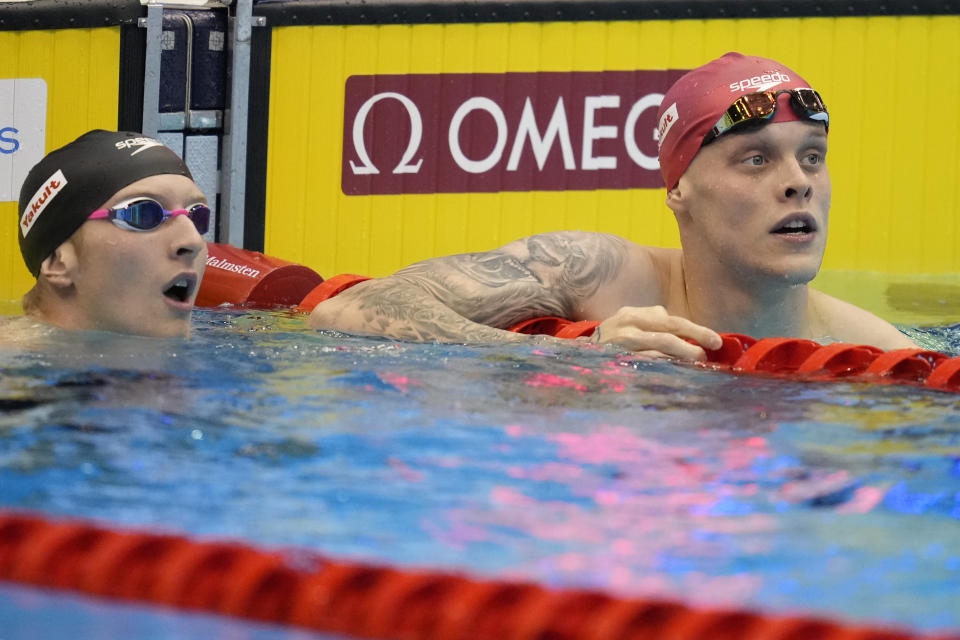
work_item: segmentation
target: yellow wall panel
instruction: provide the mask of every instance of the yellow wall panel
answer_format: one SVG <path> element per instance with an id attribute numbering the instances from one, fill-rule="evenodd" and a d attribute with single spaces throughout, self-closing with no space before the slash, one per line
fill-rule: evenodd
<path id="1" fill-rule="evenodd" d="M 345 271 L 381 276 L 413 261 L 443 254 L 487 249 L 535 232 L 566 228 L 606 230 L 645 244 L 678 246 L 679 238 L 662 189 L 421 194 L 346 196 L 340 187 L 343 134 L 344 84 L 350 75 L 580 71 L 691 68 L 731 50 L 776 58 L 798 71 L 823 94 L 831 112 L 829 164 L 834 186 L 826 267 L 900 273 L 955 273 L 960 271 L 960 194 L 960 126 L 954 116 L 960 99 L 960 16 L 760 19 L 615 22 L 279 27 L 273 35 L 266 252 L 310 265 L 326 276 Z"/>
<path id="2" fill-rule="evenodd" d="M 920 264 L 916 270 L 922 272 L 937 272 L 939 264 L 954 264 L 953 273 L 960 272 L 960 228 L 960 198 L 950 196 L 960 182 L 960 119 L 949 116 L 950 105 L 955 105 L 954 113 L 960 112 L 960 45 L 956 28 L 947 21 L 932 21 L 926 41 L 930 66 L 927 72 L 928 91 L 926 99 L 930 105 L 940 105 L 939 111 L 933 109 L 922 139 L 928 145 L 923 149 L 922 157 L 936 160 L 923 163 L 924 169 L 917 191 L 913 195 L 917 197 L 915 209 L 905 207 L 901 214 L 906 219 L 924 218 L 931 229 L 937 230 L 923 236 L 926 245 L 920 255 Z M 912 194 L 905 194 L 908 201 Z"/>
<path id="3" fill-rule="evenodd" d="M 861 203 L 858 182 L 853 178 L 859 175 L 865 144 L 869 145 L 872 137 L 864 128 L 864 122 L 857 114 L 863 113 L 868 106 L 873 104 L 873 93 L 866 97 L 862 70 L 865 65 L 861 62 L 856 65 L 841 65 L 836 74 L 827 63 L 813 82 L 824 82 L 823 94 L 828 102 L 831 118 L 830 147 L 827 158 L 833 182 L 833 203 L 830 220 L 830 231 L 825 266 L 860 265 L 858 203 Z M 865 55 L 867 22 L 863 20 L 842 20 L 835 23 L 834 36 L 850 60 L 863 61 Z M 840 74 L 845 74 L 840 82 L 836 76 Z M 848 73 L 855 68 L 857 73 Z"/>
<path id="4" fill-rule="evenodd" d="M 542 23 L 529 22 L 531 23 L 514 23 L 509 26 L 505 68 L 520 68 L 525 66 L 531 70 L 541 68 L 543 61 L 541 56 L 543 39 L 542 35 L 543 27 Z"/>
<path id="5" fill-rule="evenodd" d="M 117 122 L 119 72 L 120 30 L 112 27 L 93 29 L 17 31 L 0 31 L 0 79 L 27 78 L 43 78 L 47 86 L 46 137 L 45 152 L 69 142 L 87 130 L 95 128 L 115 129 Z M 0 254 L 0 300 L 17 300 L 33 285 L 33 279 L 23 264 L 18 245 L 16 224 L 17 202 L 0 203 Z"/>
<path id="6" fill-rule="evenodd" d="M 923 164 L 906 160 L 913 158 L 922 158 L 927 152 L 926 148 L 930 121 L 925 114 L 907 127 L 914 134 L 895 137 L 889 164 L 891 172 L 891 200 L 898 206 L 888 209 L 889 240 L 887 244 L 888 260 L 891 270 L 898 272 L 906 272 L 919 262 L 924 243 L 920 234 L 915 233 L 913 216 L 908 213 L 908 206 L 923 206 L 924 194 L 920 193 L 919 187 L 923 182 Z M 896 27 L 895 51 L 912 46 L 914 55 L 908 58 L 899 57 L 891 61 L 895 75 L 893 85 L 904 90 L 896 91 L 891 104 L 895 113 L 910 113 L 914 104 L 929 104 L 929 73 L 931 69 L 928 51 L 927 35 L 929 30 L 929 19 L 911 21 L 901 21 Z M 874 121 L 874 125 L 879 127 L 882 123 Z"/>

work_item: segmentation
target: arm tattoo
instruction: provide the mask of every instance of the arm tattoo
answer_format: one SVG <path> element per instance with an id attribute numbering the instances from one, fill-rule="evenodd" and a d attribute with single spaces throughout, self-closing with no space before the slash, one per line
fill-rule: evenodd
<path id="1" fill-rule="evenodd" d="M 361 283 L 318 307 L 313 315 L 319 326 L 372 333 L 408 340 L 474 341 L 481 342 L 529 341 L 532 337 L 503 331 L 521 321 L 540 316 L 570 317 L 577 306 L 596 292 L 604 283 L 616 278 L 626 260 L 627 246 L 625 240 L 605 234 L 573 232 L 556 232 L 529 237 L 492 252 L 457 255 L 416 263 L 389 277 Z"/>
<path id="2" fill-rule="evenodd" d="M 576 305 L 594 294 L 601 285 L 615 277 L 626 260 L 626 242 L 618 237 L 597 233 L 555 232 L 533 236 L 498 250 L 486 253 L 466 254 L 418 263 L 399 272 L 397 276 L 417 285 L 463 317 L 483 325 L 504 328 L 533 317 L 548 315 L 570 317 Z"/>
<path id="3" fill-rule="evenodd" d="M 322 319 L 318 322 L 321 327 L 387 336 L 403 340 L 419 341 L 490 342 L 521 341 L 531 337 L 505 331 L 473 322 L 455 312 L 434 298 L 420 286 L 392 277 L 365 282 L 338 295 L 335 304 L 333 300 L 318 305 L 313 315 L 322 308 Z M 358 313 L 359 324 L 350 317 Z"/>

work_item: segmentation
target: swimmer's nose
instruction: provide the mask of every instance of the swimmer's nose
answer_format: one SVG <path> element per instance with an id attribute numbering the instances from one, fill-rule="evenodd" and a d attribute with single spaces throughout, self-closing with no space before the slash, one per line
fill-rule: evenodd
<path id="1" fill-rule="evenodd" d="M 785 177 L 784 192 L 785 199 L 799 199 L 805 201 L 811 199 L 813 195 L 813 184 L 809 177 L 799 163 L 789 169 L 789 174 Z"/>
<path id="2" fill-rule="evenodd" d="M 170 226 L 172 238 L 170 248 L 172 257 L 193 259 L 201 253 L 206 246 L 205 240 L 198 232 L 193 222 L 186 215 L 178 215 L 168 220 L 165 224 Z"/>

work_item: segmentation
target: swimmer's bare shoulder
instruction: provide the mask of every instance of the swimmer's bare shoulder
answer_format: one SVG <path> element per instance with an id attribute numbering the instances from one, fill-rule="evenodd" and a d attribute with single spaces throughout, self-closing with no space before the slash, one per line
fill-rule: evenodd
<path id="1" fill-rule="evenodd" d="M 58 330 L 54 327 L 37 321 L 27 316 L 0 316 L 0 347 L 33 348 Z"/>
<path id="2" fill-rule="evenodd" d="M 886 350 L 917 347 L 915 343 L 891 324 L 868 311 L 822 292 L 810 288 L 809 303 L 816 338 L 849 343 L 871 345 Z"/>

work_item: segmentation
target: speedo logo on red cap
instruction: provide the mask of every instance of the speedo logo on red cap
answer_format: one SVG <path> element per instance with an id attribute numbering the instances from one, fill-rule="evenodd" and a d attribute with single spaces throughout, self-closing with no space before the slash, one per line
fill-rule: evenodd
<path id="1" fill-rule="evenodd" d="M 742 92 L 752 89 L 756 91 L 765 91 L 782 83 L 790 81 L 790 77 L 786 74 L 778 71 L 772 73 L 755 76 L 728 84 L 731 92 Z"/>
<path id="2" fill-rule="evenodd" d="M 61 170 L 58 170 L 43 183 L 28 203 L 22 215 L 20 222 L 23 237 L 25 238 L 38 218 L 49 204 L 63 189 L 66 185 L 67 181 Z"/>

